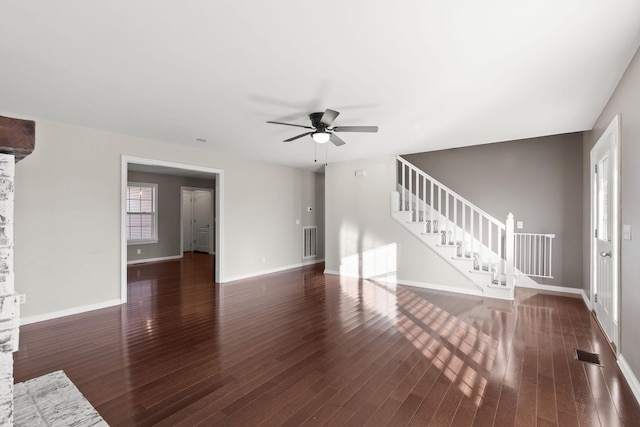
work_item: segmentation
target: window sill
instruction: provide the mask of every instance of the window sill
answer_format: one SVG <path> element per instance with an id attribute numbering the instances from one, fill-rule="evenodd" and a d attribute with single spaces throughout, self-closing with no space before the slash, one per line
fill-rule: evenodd
<path id="1" fill-rule="evenodd" d="M 148 240 L 133 240 L 127 241 L 127 245 L 129 246 L 140 245 L 150 244 L 154 244 L 158 243 L 158 239 L 152 239 Z"/>

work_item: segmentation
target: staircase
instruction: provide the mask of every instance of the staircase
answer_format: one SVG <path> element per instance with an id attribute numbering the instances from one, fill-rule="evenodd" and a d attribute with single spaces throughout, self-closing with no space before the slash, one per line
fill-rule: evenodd
<path id="1" fill-rule="evenodd" d="M 403 227 L 435 252 L 478 287 L 482 294 L 489 297 L 513 300 L 516 280 L 536 283 L 516 268 L 516 254 L 522 266 L 532 262 L 521 255 L 534 252 L 521 245 L 517 246 L 522 253 L 515 254 L 514 216 L 510 213 L 504 223 L 493 217 L 404 159 L 397 156 L 398 174 L 397 190 L 391 193 L 391 215 Z M 535 252 L 537 277 L 550 277 L 550 248 L 543 253 L 536 243 Z M 535 235 L 531 242 L 543 240 L 551 242 L 554 235 Z"/>

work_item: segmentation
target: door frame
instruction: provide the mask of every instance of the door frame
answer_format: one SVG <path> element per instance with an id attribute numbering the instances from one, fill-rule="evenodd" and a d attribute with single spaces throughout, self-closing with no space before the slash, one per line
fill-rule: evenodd
<path id="1" fill-rule="evenodd" d="M 610 164 L 612 168 L 611 199 L 612 206 L 611 231 L 611 240 L 612 254 L 614 302 L 613 313 L 614 330 L 611 339 L 618 357 L 619 352 L 620 334 L 620 256 L 620 136 L 621 126 L 619 113 L 613 119 L 591 149 L 589 169 L 590 181 L 590 239 L 590 300 L 591 308 L 595 313 L 596 273 L 596 265 L 599 255 L 597 250 L 595 233 L 596 225 L 596 197 L 594 197 L 597 186 L 594 170 L 597 161 L 596 150 L 608 141 L 609 136 L 612 136 L 612 158 Z"/>
<path id="2" fill-rule="evenodd" d="M 214 217 L 216 218 L 215 229 L 215 239 L 214 248 L 216 248 L 214 279 L 216 283 L 223 283 L 224 279 L 223 246 L 224 248 L 224 170 L 220 169 L 201 166 L 133 156 L 125 155 L 121 155 L 121 194 L 120 217 L 121 226 L 120 247 L 120 280 L 121 284 L 120 295 L 120 300 L 122 304 L 127 303 L 127 251 L 126 228 L 126 196 L 128 180 L 128 168 L 129 164 L 135 164 L 149 166 L 155 166 L 187 171 L 200 172 L 216 175 L 214 197 L 215 197 L 214 210 Z"/>
<path id="3" fill-rule="evenodd" d="M 182 226 L 183 222 L 183 214 L 184 216 L 182 201 L 183 196 L 185 191 L 208 191 L 211 195 L 211 205 L 210 209 L 211 215 L 210 219 L 213 226 L 214 233 L 209 236 L 209 254 L 216 254 L 216 248 L 214 238 L 217 231 L 216 228 L 215 202 L 214 197 L 215 197 L 214 190 L 210 188 L 205 188 L 185 186 L 181 186 L 180 200 L 181 204 L 180 215 L 180 246 L 184 251 L 184 231 Z"/>

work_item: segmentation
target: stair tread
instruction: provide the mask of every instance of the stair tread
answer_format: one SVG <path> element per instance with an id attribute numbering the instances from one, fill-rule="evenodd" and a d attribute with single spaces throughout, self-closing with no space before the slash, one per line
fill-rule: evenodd
<path id="1" fill-rule="evenodd" d="M 493 273 L 489 271 L 486 271 L 473 269 L 469 271 L 469 272 L 477 274 L 486 275 L 492 275 Z"/>

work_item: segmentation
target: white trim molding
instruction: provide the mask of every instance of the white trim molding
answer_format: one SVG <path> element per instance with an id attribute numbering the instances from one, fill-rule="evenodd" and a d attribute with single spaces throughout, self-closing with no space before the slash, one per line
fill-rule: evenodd
<path id="1" fill-rule="evenodd" d="M 590 298 L 589 298 L 584 290 L 582 290 L 581 295 L 585 304 L 590 311 L 594 310 L 593 309 Z"/>
<path id="2" fill-rule="evenodd" d="M 546 285 L 534 283 L 526 282 L 528 283 L 516 284 L 516 287 L 534 289 L 565 293 L 579 295 L 582 297 L 583 301 L 587 307 L 591 312 L 592 308 L 591 302 L 584 289 L 552 285 Z"/>
<path id="3" fill-rule="evenodd" d="M 637 401 L 640 405 L 640 382 L 633 372 L 622 354 L 619 354 L 617 359 L 619 367 L 622 373 L 630 387 Z"/>
<path id="4" fill-rule="evenodd" d="M 116 299 L 93 304 L 86 305 L 38 315 L 21 318 L 20 323 L 21 326 L 43 321 L 51 320 L 72 315 L 79 314 L 95 310 L 121 305 L 121 300 Z"/>
<path id="5" fill-rule="evenodd" d="M 152 258 L 142 259 L 133 260 L 127 261 L 127 265 L 132 265 L 145 263 L 158 262 L 171 260 L 182 259 L 184 255 L 178 255 L 176 256 L 169 256 Z"/>
<path id="6" fill-rule="evenodd" d="M 361 279 L 384 284 L 402 285 L 432 290 L 449 292 L 457 294 L 472 295 L 482 297 L 488 297 L 479 289 L 466 288 L 458 287 L 453 287 L 449 285 L 427 283 L 398 279 L 394 276 L 364 277 L 353 275 L 346 275 L 334 270 L 324 270 L 325 275 L 326 274 Z"/>
<path id="7" fill-rule="evenodd" d="M 488 297 L 483 294 L 482 290 L 470 288 L 454 287 L 447 285 L 435 284 L 418 282 L 402 280 L 397 280 L 397 284 L 438 291 L 442 291 L 466 295 L 470 295 L 482 297 Z"/>
<path id="8" fill-rule="evenodd" d="M 121 154 L 121 264 L 120 279 L 121 285 L 120 303 L 127 303 L 127 246 L 125 229 L 126 215 L 126 210 L 124 209 L 126 198 L 126 188 L 128 181 L 128 167 L 129 163 L 150 166 L 155 166 L 209 173 L 216 176 L 215 185 L 215 212 L 214 216 L 216 220 L 215 242 L 214 246 L 218 252 L 215 258 L 215 266 L 214 273 L 216 282 L 221 283 L 225 282 L 224 259 L 224 222 L 225 218 L 224 213 L 224 170 L 210 167 L 166 161 L 157 159 L 145 158 Z"/>
<path id="9" fill-rule="evenodd" d="M 610 123 L 591 149 L 589 155 L 589 166 L 591 206 L 589 210 L 590 216 L 589 242 L 590 294 L 590 307 L 597 312 L 603 309 L 596 303 L 597 287 L 598 283 L 597 279 L 598 273 L 597 268 L 598 262 L 601 258 L 597 246 L 598 239 L 595 233 L 598 226 L 596 217 L 597 207 L 597 196 L 598 186 L 595 172 L 598 162 L 598 156 L 604 146 L 610 153 L 610 178 L 611 190 L 608 201 L 612 209 L 609 221 L 611 228 L 609 236 L 612 272 L 611 278 L 612 282 L 612 298 L 606 299 L 612 301 L 607 313 L 601 313 L 596 319 L 605 335 L 619 350 L 620 346 L 620 304 L 619 299 L 621 294 L 620 273 L 620 174 L 621 120 L 621 115 L 617 114 Z"/>
<path id="10" fill-rule="evenodd" d="M 318 259 L 316 260 L 311 260 L 291 265 L 273 268 L 271 269 L 263 270 L 247 274 L 229 277 L 224 279 L 224 282 L 219 283 L 227 283 L 252 278 L 263 275 L 289 270 L 320 263 L 324 262 L 324 259 Z"/>

